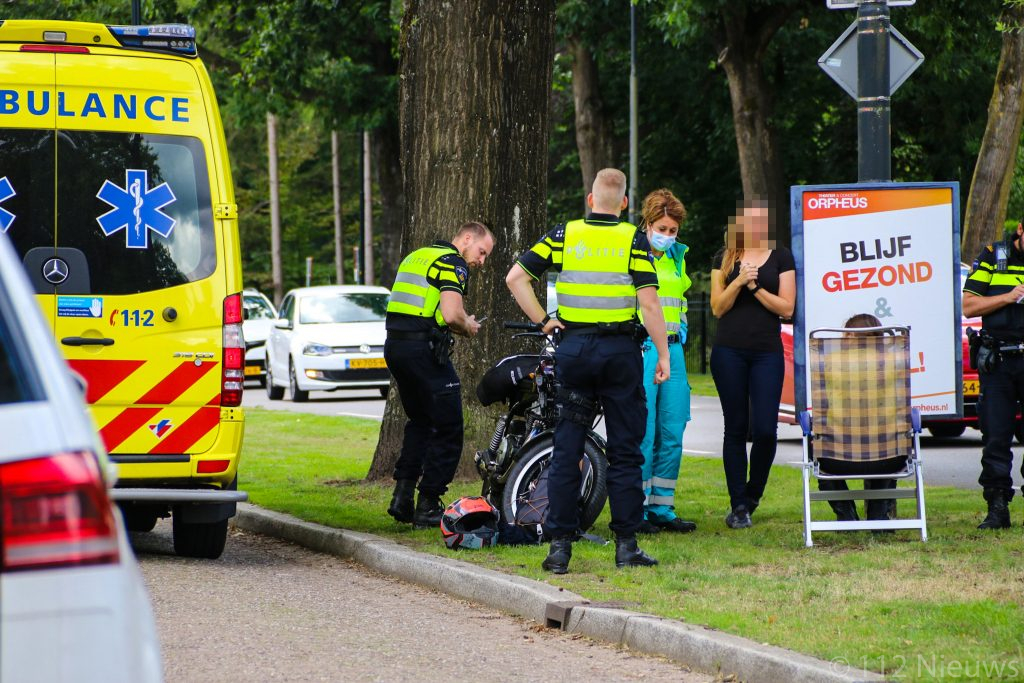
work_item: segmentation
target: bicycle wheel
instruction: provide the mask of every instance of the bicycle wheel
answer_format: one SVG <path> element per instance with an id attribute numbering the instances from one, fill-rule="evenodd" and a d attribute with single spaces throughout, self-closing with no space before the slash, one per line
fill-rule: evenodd
<path id="1" fill-rule="evenodd" d="M 553 435 L 544 434 L 523 446 L 520 456 L 510 472 L 502 494 L 502 518 L 510 523 L 514 523 L 519 506 L 528 500 L 533 486 L 543 471 L 549 466 L 553 445 Z M 582 457 L 583 474 L 580 491 L 580 530 L 586 531 L 593 525 L 603 508 L 607 499 L 607 457 L 596 441 L 588 436 L 586 440 Z"/>

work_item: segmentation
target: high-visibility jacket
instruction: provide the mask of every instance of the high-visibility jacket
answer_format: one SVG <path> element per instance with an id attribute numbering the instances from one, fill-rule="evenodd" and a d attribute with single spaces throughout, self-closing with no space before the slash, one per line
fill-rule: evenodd
<path id="1" fill-rule="evenodd" d="M 636 291 L 630 271 L 632 245 L 637 229 L 632 224 L 624 222 L 613 225 L 596 225 L 579 219 L 566 224 L 561 268 L 556 284 L 559 320 L 586 324 L 626 322 L 637 318 Z"/>
<path id="2" fill-rule="evenodd" d="M 964 290 L 982 296 L 990 296 L 1004 294 L 1012 290 L 1024 280 L 1024 254 L 1007 241 L 1001 241 L 987 245 L 975 261 L 975 265 L 964 286 Z M 1024 304 L 1010 304 L 982 316 L 982 324 L 986 331 L 1005 341 L 1024 341 Z"/>
<path id="3" fill-rule="evenodd" d="M 453 266 L 437 261 L 446 254 L 459 254 L 453 247 L 436 246 L 432 245 L 411 252 L 400 264 L 392 290 L 392 294 L 386 312 L 427 318 L 433 317 L 438 326 L 442 328 L 446 326 L 439 307 L 440 301 L 440 289 L 429 282 L 428 275 L 432 269 L 439 271 L 438 275 L 443 279 L 453 279 L 456 285 L 459 281 Z"/>
<path id="4" fill-rule="evenodd" d="M 666 331 L 670 334 L 679 334 L 682 322 L 686 320 L 687 302 L 683 294 L 690 288 L 691 281 L 685 271 L 685 262 L 682 257 L 674 258 L 671 252 L 667 252 L 655 259 L 655 268 L 658 278 L 658 291 L 659 301 L 662 307 L 666 325 Z M 678 248 L 685 252 L 685 247 L 679 244 Z"/>

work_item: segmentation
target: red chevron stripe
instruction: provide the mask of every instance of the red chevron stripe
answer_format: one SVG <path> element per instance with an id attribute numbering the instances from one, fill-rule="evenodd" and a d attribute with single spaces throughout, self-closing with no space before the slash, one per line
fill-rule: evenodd
<path id="1" fill-rule="evenodd" d="M 128 360 L 68 359 L 69 366 L 87 381 L 86 399 L 87 403 L 92 404 L 96 403 L 112 389 L 118 385 L 146 362 L 144 361 Z"/>
<path id="2" fill-rule="evenodd" d="M 100 431 L 100 435 L 108 451 L 112 451 L 145 424 L 153 417 L 160 412 L 161 408 L 127 408 L 108 423 Z"/>
<path id="3" fill-rule="evenodd" d="M 203 407 L 198 410 L 183 423 L 174 429 L 156 446 L 149 451 L 150 454 L 161 454 L 184 453 L 200 439 L 213 429 L 219 425 L 220 417 L 220 407 Z"/>
<path id="4" fill-rule="evenodd" d="M 153 404 L 164 405 L 171 404 L 202 377 L 218 364 L 214 361 L 204 361 L 198 366 L 191 361 L 186 361 L 180 365 L 142 397 L 135 401 L 136 404 Z"/>

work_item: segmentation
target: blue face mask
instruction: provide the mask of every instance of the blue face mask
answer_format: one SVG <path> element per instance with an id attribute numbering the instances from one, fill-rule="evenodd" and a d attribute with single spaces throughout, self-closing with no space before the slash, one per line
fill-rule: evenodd
<path id="1" fill-rule="evenodd" d="M 655 250 L 662 252 L 666 251 L 676 242 L 675 237 L 652 231 L 649 241 L 652 248 Z"/>

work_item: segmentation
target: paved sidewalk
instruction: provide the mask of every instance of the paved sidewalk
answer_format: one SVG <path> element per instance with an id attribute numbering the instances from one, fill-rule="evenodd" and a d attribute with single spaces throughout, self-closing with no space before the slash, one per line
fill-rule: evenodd
<path id="1" fill-rule="evenodd" d="M 802 654 L 687 623 L 632 611 L 591 606 L 583 597 L 539 581 L 504 574 L 453 559 L 417 552 L 393 541 L 365 533 L 336 529 L 303 521 L 289 515 L 268 511 L 250 504 L 239 504 L 233 523 L 237 528 L 286 540 L 311 549 L 357 561 L 375 571 L 532 620 L 540 624 L 619 645 L 648 654 L 662 656 L 697 670 L 754 683 L 847 683 L 885 680 L 876 674 L 854 669 L 841 662 L 826 662 Z"/>

